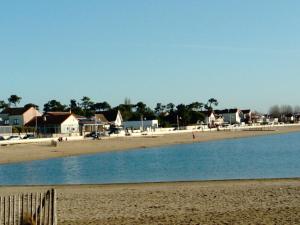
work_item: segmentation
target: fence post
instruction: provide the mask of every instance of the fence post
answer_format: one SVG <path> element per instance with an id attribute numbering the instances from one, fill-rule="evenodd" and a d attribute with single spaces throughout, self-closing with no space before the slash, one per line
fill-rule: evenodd
<path id="1" fill-rule="evenodd" d="M 57 225 L 57 221 L 56 208 L 56 193 L 55 189 L 53 189 L 51 190 L 52 194 L 52 205 L 51 203 L 52 207 L 52 225 Z"/>
<path id="2" fill-rule="evenodd" d="M 2 196 L 0 196 L 0 225 L 2 225 Z"/>

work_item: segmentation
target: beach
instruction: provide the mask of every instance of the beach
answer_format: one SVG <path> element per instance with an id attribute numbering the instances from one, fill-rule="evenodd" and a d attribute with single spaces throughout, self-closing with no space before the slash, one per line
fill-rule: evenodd
<path id="1" fill-rule="evenodd" d="M 126 225 L 139 225 L 143 224 L 152 225 L 158 224 L 165 225 L 185 225 L 189 224 L 214 225 L 228 224 L 232 225 L 236 224 L 270 225 L 277 224 L 284 225 L 295 224 L 300 224 L 300 179 L 277 179 L 275 180 L 214 181 L 192 182 L 164 183 L 133 184 L 111 185 L 87 185 L 55 186 L 58 198 L 57 203 L 58 225 L 96 225 L 100 224 L 113 225 L 121 224 Z M 21 192 L 36 191 L 45 190 L 51 187 L 30 186 L 26 187 L 0 187 L 0 191 L 1 195 L 15 194 Z"/>
<path id="2" fill-rule="evenodd" d="M 197 142 L 213 141 L 227 139 L 251 137 L 265 135 L 282 134 L 292 132 L 300 132 L 300 125 L 298 126 L 293 126 L 275 127 L 271 129 L 252 131 L 243 131 L 239 130 L 233 131 L 216 131 L 208 132 L 194 131 L 182 133 L 178 133 L 159 135 L 151 135 L 135 137 L 123 137 L 105 138 L 98 140 L 63 141 L 56 147 L 51 146 L 50 142 L 41 143 L 21 144 L 10 145 L 4 146 L 0 146 L 0 164 L 14 163 L 19 162 L 35 160 L 39 160 L 53 158 L 89 154 L 112 151 L 119 151 L 140 148 L 145 148 L 169 145 L 183 144 Z"/>

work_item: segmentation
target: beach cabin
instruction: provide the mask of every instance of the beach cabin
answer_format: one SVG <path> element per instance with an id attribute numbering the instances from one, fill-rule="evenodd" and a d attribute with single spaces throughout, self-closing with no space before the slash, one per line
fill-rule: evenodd
<path id="1" fill-rule="evenodd" d="M 25 125 L 29 127 L 35 127 L 36 125 L 38 133 L 43 134 L 67 134 L 70 136 L 74 135 L 79 134 L 79 122 L 77 118 L 72 113 L 68 112 L 47 112 L 42 115 L 32 119 L 29 123 Z"/>
<path id="2" fill-rule="evenodd" d="M 41 113 L 33 107 L 19 107 L 17 108 L 7 108 L 3 110 L 0 114 L 0 125 L 15 126 L 23 126 L 37 116 L 41 116 Z"/>

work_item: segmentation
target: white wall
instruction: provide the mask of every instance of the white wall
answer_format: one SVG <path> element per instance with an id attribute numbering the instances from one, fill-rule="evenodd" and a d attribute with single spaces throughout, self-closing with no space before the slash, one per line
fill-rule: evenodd
<path id="1" fill-rule="evenodd" d="M 69 133 L 75 133 L 79 132 L 79 123 L 77 119 L 72 115 L 70 117 L 61 124 L 61 132 L 62 134 Z"/>
<path id="2" fill-rule="evenodd" d="M 123 122 L 124 129 L 128 128 L 129 129 L 133 128 L 134 129 L 141 129 L 143 125 L 143 129 L 152 128 L 158 128 L 158 120 L 144 120 L 143 122 L 141 121 L 127 121 Z"/>

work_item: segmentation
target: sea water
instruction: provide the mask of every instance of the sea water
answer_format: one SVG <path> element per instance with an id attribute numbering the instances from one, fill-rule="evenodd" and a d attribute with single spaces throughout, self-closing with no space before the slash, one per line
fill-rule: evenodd
<path id="1" fill-rule="evenodd" d="M 176 181 L 213 180 L 240 179 L 269 178 L 287 178 L 300 177 L 300 133 L 291 133 L 287 134 L 246 138 L 198 143 L 176 145 L 152 148 L 130 150 L 69 157 L 28 162 L 4 165 L 0 165 L 0 185 L 31 185 L 36 184 L 40 185 L 61 184 L 93 184 L 159 182 Z"/>

